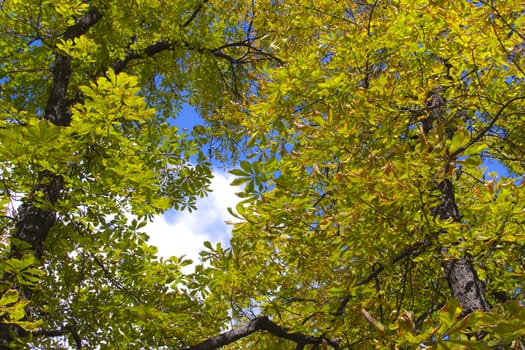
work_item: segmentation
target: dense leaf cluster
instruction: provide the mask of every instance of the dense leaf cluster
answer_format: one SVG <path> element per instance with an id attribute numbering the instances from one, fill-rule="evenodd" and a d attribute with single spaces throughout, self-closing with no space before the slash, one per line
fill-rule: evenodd
<path id="1" fill-rule="evenodd" d="M 109 1 L 10 0 L 0 3 L 0 226 L 0 348 L 157 349 L 259 349 L 452 348 L 479 349 L 523 347 L 525 313 L 523 306 L 524 220 L 525 124 L 525 18 L 521 1 L 330 1 L 161 1 L 157 0 Z M 148 219 L 169 209 L 195 209 L 196 199 L 207 194 L 212 174 L 210 156 L 234 163 L 240 149 L 246 153 L 233 171 L 235 185 L 244 185 L 230 247 L 205 243 L 201 263 L 187 276 L 180 269 L 191 262 L 180 258 L 160 259 L 143 231 Z M 207 123 L 190 131 L 178 130 L 173 123 L 184 102 L 196 107 Z"/>

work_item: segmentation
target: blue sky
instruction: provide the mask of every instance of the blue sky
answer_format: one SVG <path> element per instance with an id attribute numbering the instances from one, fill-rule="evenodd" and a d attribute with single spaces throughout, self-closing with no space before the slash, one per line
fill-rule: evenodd
<path id="1" fill-rule="evenodd" d="M 159 256 L 167 257 L 174 256 L 180 257 L 184 255 L 195 263 L 199 261 L 199 252 L 203 249 L 203 241 L 209 241 L 214 244 L 218 242 L 228 245 L 232 227 L 227 221 L 237 221 L 227 211 L 228 207 L 234 208 L 240 199 L 234 193 L 240 189 L 230 186 L 233 177 L 220 171 L 214 171 L 214 178 L 211 185 L 213 192 L 197 201 L 197 210 L 190 213 L 188 211 L 178 212 L 171 210 L 161 216 L 155 217 L 154 221 L 148 224 L 145 229 L 150 237 L 150 243 L 157 246 Z M 184 272 L 192 272 L 193 267 L 187 267 Z"/>
<path id="2" fill-rule="evenodd" d="M 155 217 L 156 218 L 144 228 L 150 237 L 150 243 L 157 246 L 159 256 L 166 257 L 175 256 L 179 257 L 184 255 L 195 263 L 199 262 L 199 253 L 203 248 L 203 241 L 209 241 L 214 244 L 218 242 L 228 245 L 232 227 L 227 221 L 237 221 L 227 211 L 228 207 L 235 208 L 240 199 L 234 194 L 241 190 L 237 187 L 229 186 L 233 180 L 233 176 L 224 171 L 220 164 L 216 164 L 213 170 L 214 177 L 211 184 L 212 192 L 206 197 L 197 200 L 197 210 L 192 212 L 185 211 L 181 212 L 170 210 L 163 215 Z M 176 118 L 175 123 L 180 129 L 186 128 L 190 131 L 194 125 L 203 124 L 203 121 L 195 110 L 185 103 L 181 112 Z M 187 273 L 193 270 L 193 266 L 188 266 L 183 269 Z"/>

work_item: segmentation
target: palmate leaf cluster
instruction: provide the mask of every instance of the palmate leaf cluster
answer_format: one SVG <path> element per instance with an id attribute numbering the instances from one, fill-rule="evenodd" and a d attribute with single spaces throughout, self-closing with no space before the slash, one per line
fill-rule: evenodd
<path id="1" fill-rule="evenodd" d="M 155 346 L 182 346 L 200 341 L 204 329 L 218 331 L 226 316 L 226 308 L 216 307 L 213 312 L 200 305 L 206 285 L 179 272 L 190 261 L 175 257 L 159 260 L 143 229 L 148 219 L 169 209 L 195 210 L 196 199 L 210 192 L 211 168 L 207 147 L 211 139 L 176 127 L 174 122 L 184 103 L 192 104 L 205 117 L 219 110 L 231 100 L 239 99 L 245 85 L 244 75 L 252 63 L 253 52 L 245 53 L 249 45 L 239 48 L 253 33 L 244 27 L 251 10 L 236 2 L 178 1 L 9 1 L 0 3 L 0 82 L 0 199 L 2 206 L 1 223 L 0 346 L 50 348 L 141 348 Z M 52 219 L 52 228 L 41 236 L 27 237 L 20 234 L 30 212 Z M 223 131 L 216 130 L 213 139 L 216 145 L 235 143 L 238 137 L 235 125 L 223 120 Z M 38 229 L 44 220 L 28 223 Z"/>
<path id="2" fill-rule="evenodd" d="M 486 348 L 523 346 L 524 187 L 524 73 L 525 18 L 521 1 L 155 1 L 8 1 L 0 4 L 0 85 L 0 187 L 1 215 L 0 347 L 115 349 L 213 349 L 223 345 L 230 349 L 355 348 Z M 247 153 L 232 172 L 235 185 L 244 185 L 229 248 L 205 242 L 202 261 L 193 274 L 183 275 L 180 268 L 191 263 L 183 258 L 159 259 L 144 230 L 147 220 L 170 209 L 195 209 L 195 200 L 209 192 L 211 172 L 210 156 L 235 162 L 239 149 Z M 486 301 L 488 307 L 465 311 L 466 300 L 455 292 L 451 266 L 461 264 L 473 270 L 478 294 L 471 298 Z M 207 123 L 190 131 L 178 130 L 173 123 L 184 102 L 196 107 Z M 37 233 L 45 220 L 52 221 L 42 238 L 19 233 L 32 224 Z M 238 332 L 215 337 L 230 327 Z M 42 218 L 42 222 L 29 220 L 31 212 Z M 498 163 L 498 172 L 488 170 Z"/>

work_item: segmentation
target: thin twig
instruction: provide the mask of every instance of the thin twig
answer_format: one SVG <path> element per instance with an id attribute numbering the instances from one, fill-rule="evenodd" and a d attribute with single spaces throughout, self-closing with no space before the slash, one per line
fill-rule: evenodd
<path id="1" fill-rule="evenodd" d="M 182 27 L 184 28 L 188 26 L 196 17 L 203 7 L 209 0 L 203 0 L 199 5 L 194 11 L 190 17 L 183 23 Z"/>

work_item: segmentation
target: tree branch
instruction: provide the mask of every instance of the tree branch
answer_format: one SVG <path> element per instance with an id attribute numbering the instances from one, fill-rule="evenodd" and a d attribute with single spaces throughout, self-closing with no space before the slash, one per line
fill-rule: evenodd
<path id="1" fill-rule="evenodd" d="M 446 274 L 449 286 L 452 296 L 459 300 L 462 310 L 461 316 L 463 317 L 475 310 L 487 311 L 491 308 L 485 297 L 485 293 L 483 283 L 479 278 L 468 254 L 466 254 L 461 258 L 449 258 L 443 260 L 441 264 Z M 441 203 L 431 209 L 432 216 L 438 217 L 442 220 L 451 220 L 454 222 L 461 222 L 461 215 L 456 203 L 454 186 L 450 178 L 446 178 L 436 184 L 436 188 L 441 194 Z M 433 126 L 433 121 L 437 121 L 443 118 L 443 114 L 446 108 L 447 101 L 442 95 L 445 87 L 439 87 L 433 89 L 427 103 L 430 121 L 424 131 L 426 135 Z M 494 125 L 499 118 L 501 118 L 503 111 L 514 101 L 525 97 L 517 97 L 506 102 L 500 109 L 489 124 L 479 133 L 464 146 L 455 151 L 449 159 L 453 159 L 473 144 L 481 139 Z M 443 168 L 444 173 L 448 173 L 449 161 Z M 447 253 L 447 247 L 441 246 L 442 255 Z M 453 132 L 449 137 L 453 138 Z"/>
<path id="2" fill-rule="evenodd" d="M 67 100 L 67 90 L 72 70 L 71 64 L 72 60 L 69 56 L 61 54 L 57 54 L 55 61 L 54 76 L 50 94 L 47 101 L 45 109 L 45 118 L 57 125 L 64 126 L 68 125 L 70 122 L 69 102 Z M 75 24 L 67 29 L 62 36 L 62 40 L 71 40 L 84 34 L 102 18 L 102 14 L 95 7 L 83 16 L 76 20 Z"/>
<path id="3" fill-rule="evenodd" d="M 97 7 L 94 7 L 84 15 L 76 20 L 74 25 L 68 27 L 62 36 L 64 40 L 69 40 L 80 36 L 84 34 L 92 27 L 102 18 L 102 14 L 100 12 Z"/>
<path id="4" fill-rule="evenodd" d="M 484 136 L 493 128 L 495 124 L 503 115 L 503 111 L 511 104 L 516 101 L 525 99 L 525 96 L 517 96 L 507 101 L 498 111 L 494 117 L 484 129 L 483 129 L 465 145 L 459 148 L 449 157 L 451 160 L 457 157 L 471 146 L 480 140 Z"/>
<path id="5" fill-rule="evenodd" d="M 118 60 L 113 64 L 112 68 L 115 72 L 117 74 L 123 71 L 123 70 L 127 65 L 130 61 L 138 59 L 150 57 L 155 55 L 163 51 L 169 50 L 173 48 L 173 45 L 166 41 L 160 41 L 148 46 L 142 51 L 132 51 L 128 52 L 127 56 L 122 60 Z"/>
<path id="6" fill-rule="evenodd" d="M 330 346 L 334 349 L 339 349 L 338 340 L 311 336 L 300 333 L 288 333 L 288 329 L 278 325 L 273 322 L 266 316 L 261 316 L 253 319 L 243 326 L 231 330 L 210 338 L 198 344 L 188 347 L 187 350 L 211 350 L 219 348 L 234 342 L 251 334 L 258 331 L 267 331 L 275 336 L 295 342 L 297 344 L 297 348 L 302 348 L 306 345 L 317 345 L 326 344 Z"/>
<path id="7" fill-rule="evenodd" d="M 118 289 L 120 290 L 133 299 L 136 303 L 141 304 L 146 304 L 141 300 L 134 294 L 117 280 L 105 266 L 101 260 L 96 256 L 93 253 L 91 256 L 95 262 L 102 270 L 107 279 Z"/>
<path id="8" fill-rule="evenodd" d="M 203 7 L 209 0 L 203 0 L 199 5 L 194 11 L 190 17 L 184 22 L 182 26 L 183 28 L 188 26 L 195 18 L 202 9 Z"/>
<path id="9" fill-rule="evenodd" d="M 433 241 L 430 237 L 425 240 L 421 242 L 418 242 L 410 246 L 399 253 L 390 260 L 389 265 L 392 265 L 405 258 L 410 256 L 415 257 L 421 254 L 426 251 L 426 249 L 432 246 Z M 357 285 L 358 286 L 364 285 L 368 283 L 378 276 L 385 268 L 385 263 L 380 263 L 376 264 L 376 268 L 365 277 L 358 282 Z M 335 316 L 342 316 L 346 307 L 352 296 L 349 294 L 344 297 L 334 315 Z"/>
<path id="10" fill-rule="evenodd" d="M 79 350 L 83 349 L 82 348 L 82 341 L 79 335 L 72 326 L 68 325 L 60 329 L 54 330 L 40 330 L 33 332 L 32 333 L 33 336 L 56 337 L 64 336 L 67 334 L 65 333 L 70 333 L 73 338 L 74 338 L 76 348 Z"/>
<path id="11" fill-rule="evenodd" d="M 190 51 L 202 53 L 210 53 L 215 57 L 224 59 L 233 64 L 244 64 L 250 61 L 245 58 L 250 55 L 255 56 L 259 56 L 263 59 L 273 60 L 283 65 L 283 61 L 271 54 L 253 45 L 254 41 L 261 37 L 252 37 L 244 40 L 225 44 L 215 48 L 205 48 L 195 47 L 184 41 L 175 40 L 171 41 L 162 40 L 152 44 L 141 50 L 130 50 L 127 55 L 123 60 L 117 60 L 111 67 L 117 74 L 124 70 L 128 63 L 133 60 L 151 57 L 161 52 L 170 50 L 176 47 L 181 47 Z M 195 18 L 209 0 L 203 0 L 186 21 L 180 26 L 183 28 L 187 27 Z M 246 52 L 240 57 L 234 57 L 225 53 L 224 50 L 228 48 L 246 48 Z"/>
<path id="12" fill-rule="evenodd" d="M 195 47 L 186 42 L 178 41 L 166 41 L 162 40 L 148 46 L 142 50 L 131 50 L 123 60 L 117 60 L 111 67 L 115 72 L 117 74 L 123 71 L 130 62 L 134 60 L 151 57 L 164 51 L 170 50 L 176 47 L 181 47 L 187 50 L 204 54 L 205 53 L 211 53 L 214 57 L 224 59 L 233 64 L 244 64 L 250 61 L 245 57 L 252 53 L 252 56 L 258 56 L 263 59 L 273 60 L 282 65 L 283 61 L 269 53 L 263 51 L 262 49 L 252 46 L 250 42 L 242 41 L 223 45 L 217 48 L 212 49 Z M 247 53 L 239 58 L 234 57 L 223 52 L 224 48 L 234 48 L 234 47 L 238 48 L 242 47 L 247 49 Z"/>
<path id="13" fill-rule="evenodd" d="M 45 210 L 34 205 L 31 193 L 18 209 L 18 219 L 14 236 L 30 244 L 36 257 L 41 258 L 43 250 L 43 243 L 55 221 L 55 213 L 51 210 Z M 44 118 L 57 125 L 64 126 L 68 125 L 70 121 L 69 103 L 67 99 L 67 90 L 70 76 L 72 71 L 71 64 L 71 57 L 57 53 L 54 70 L 54 77 L 50 94 L 47 101 Z M 32 193 L 39 191 L 43 193 L 45 200 L 52 204 L 57 201 L 63 186 L 63 182 L 61 178 L 47 172 L 40 172 L 39 177 L 39 184 L 35 186 Z M 96 7 L 83 16 L 77 19 L 74 25 L 68 28 L 61 37 L 65 40 L 73 39 L 85 33 L 103 17 Z"/>

